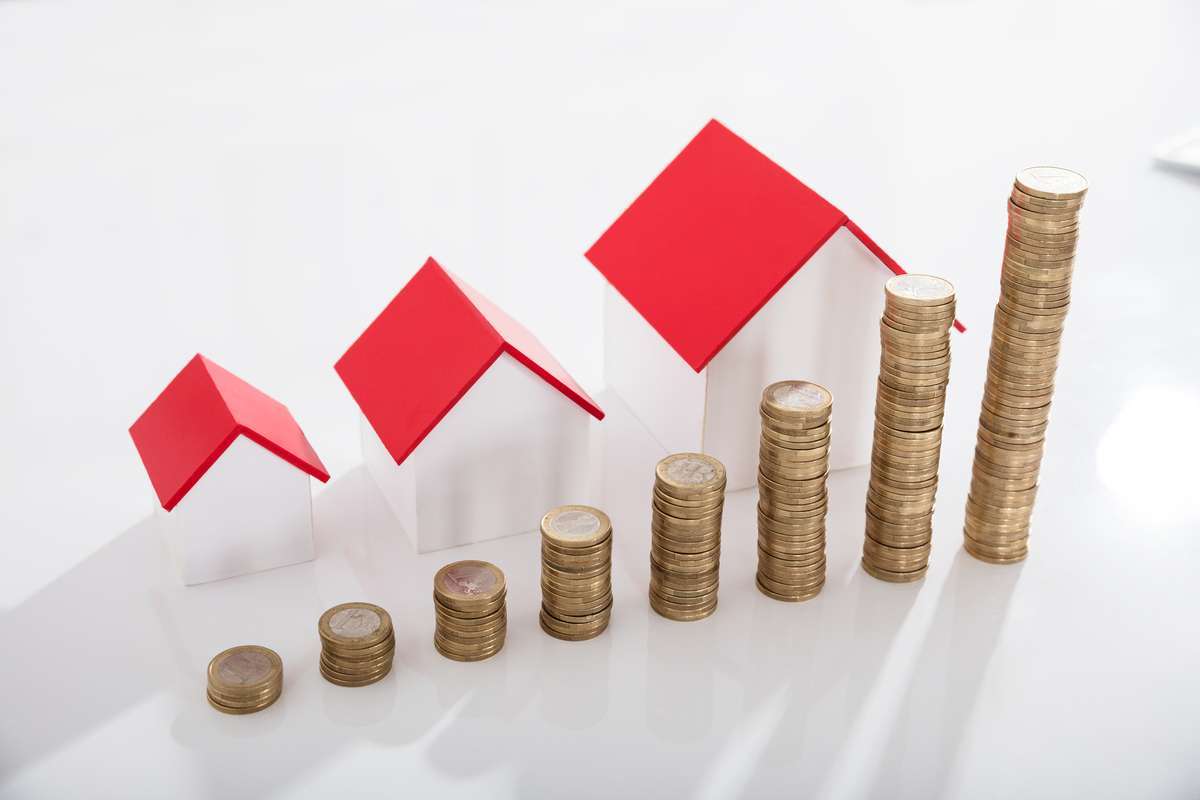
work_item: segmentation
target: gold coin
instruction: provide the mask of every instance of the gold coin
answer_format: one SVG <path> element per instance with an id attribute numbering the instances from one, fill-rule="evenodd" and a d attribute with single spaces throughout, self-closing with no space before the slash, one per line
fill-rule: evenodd
<path id="1" fill-rule="evenodd" d="M 786 380 L 773 383 L 764 388 L 762 395 L 762 407 L 779 420 L 823 420 L 828 418 L 833 401 L 832 394 L 824 386 L 806 381 Z"/>
<path id="2" fill-rule="evenodd" d="M 612 530 L 611 521 L 605 513 L 592 507 L 583 505 L 565 505 L 551 510 L 541 520 L 540 527 L 543 537 L 560 548 L 587 548 L 601 543 L 608 538 Z"/>
<path id="3" fill-rule="evenodd" d="M 384 640 L 392 634 L 392 625 L 390 615 L 379 606 L 363 602 L 351 602 L 337 605 L 324 612 L 318 622 L 318 631 L 322 640 L 347 648 L 369 647 Z"/>
<path id="4" fill-rule="evenodd" d="M 876 566 L 864 558 L 861 563 L 865 571 L 874 577 L 888 582 L 901 583 L 911 582 L 922 579 L 927 572 L 928 567 L 923 568 L 909 572 L 897 572 Z"/>
<path id="5" fill-rule="evenodd" d="M 239 645 L 220 652 L 209 663 L 207 673 L 209 686 L 228 695 L 252 695 L 282 682 L 282 661 L 276 652 L 268 648 L 256 645 Z"/>
<path id="6" fill-rule="evenodd" d="M 724 466 L 716 459 L 700 453 L 680 453 L 665 457 L 656 466 L 656 480 L 661 491 L 672 496 L 687 499 L 724 489 L 726 479 Z"/>
<path id="7" fill-rule="evenodd" d="M 211 707 L 223 713 L 233 715 L 241 715 L 255 713 L 264 709 L 272 705 L 279 698 L 280 693 L 276 692 L 263 702 L 259 704 L 248 706 L 231 706 L 214 697 L 210 692 L 206 694 L 207 699 Z"/>
<path id="8" fill-rule="evenodd" d="M 474 560 L 464 560 L 448 564 L 439 569 L 434 578 L 434 592 L 444 604 L 456 609 L 467 611 L 493 604 L 504 595 L 506 586 L 503 572 L 489 562 Z"/>
<path id="9" fill-rule="evenodd" d="M 1065 168 L 1049 166 L 1037 166 L 1026 168 L 1017 173 L 1014 183 L 1018 190 L 1033 197 L 1051 200 L 1067 200 L 1080 199 L 1086 194 L 1088 187 L 1087 181 L 1081 174 Z"/>

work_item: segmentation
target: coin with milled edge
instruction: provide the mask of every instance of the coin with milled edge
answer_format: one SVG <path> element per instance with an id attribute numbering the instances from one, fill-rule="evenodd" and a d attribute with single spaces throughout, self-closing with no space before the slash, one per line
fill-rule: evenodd
<path id="1" fill-rule="evenodd" d="M 656 467 L 656 475 L 659 490 L 666 494 L 684 499 L 723 490 L 725 483 L 725 471 L 723 465 L 713 457 L 697 453 L 681 453 L 668 456 L 660 461 Z"/>
<path id="2" fill-rule="evenodd" d="M 207 700 L 214 709 L 229 714 L 247 714 L 262 710 L 275 702 L 282 692 L 282 660 L 272 649 L 256 645 L 241 645 L 219 652 L 210 662 L 207 671 Z"/>
<path id="3" fill-rule="evenodd" d="M 930 306 L 948 305 L 954 298 L 954 290 L 949 281 L 935 276 L 909 273 L 890 277 L 885 285 L 885 291 L 893 297 L 895 301 Z"/>
<path id="4" fill-rule="evenodd" d="M 762 400 L 764 408 L 767 413 L 787 419 L 794 417 L 812 418 L 817 417 L 827 417 L 832 405 L 832 396 L 826 387 L 806 381 L 786 380 L 771 384 L 764 390 Z M 819 427 L 815 425 L 807 427 Z"/>
<path id="5" fill-rule="evenodd" d="M 464 560 L 445 565 L 436 573 L 434 579 L 435 591 L 444 602 L 452 607 L 474 607 L 492 602 L 505 591 L 505 581 L 503 573 L 495 566 L 487 562 L 475 560 Z"/>
<path id="6" fill-rule="evenodd" d="M 1080 197 L 1086 193 L 1088 188 L 1087 180 L 1080 174 L 1065 168 L 1050 166 L 1037 166 L 1023 169 L 1016 174 L 1015 185 L 1018 190 L 1034 197 L 1049 199 L 1070 199 Z"/>

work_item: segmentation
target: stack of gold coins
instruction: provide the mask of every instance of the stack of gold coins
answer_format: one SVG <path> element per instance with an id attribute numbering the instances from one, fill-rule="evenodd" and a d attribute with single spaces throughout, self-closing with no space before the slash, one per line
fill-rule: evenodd
<path id="1" fill-rule="evenodd" d="M 978 559 L 998 563 L 1018 562 L 1027 556 L 1029 527 L 1037 487 L 1063 327 L 1069 304 L 1080 208 L 1087 190 L 1087 180 L 1073 171 L 1055 167 L 1031 167 L 1018 173 L 1008 204 L 1009 221 L 1001 273 L 1000 299 L 997 305 L 964 528 L 964 548 Z"/>
<path id="2" fill-rule="evenodd" d="M 436 649 L 447 658 L 460 661 L 479 661 L 495 655 L 503 647 L 506 633 L 506 586 L 504 574 L 496 566 L 484 561 L 466 560 L 451 563 L 441 568 L 434 577 L 434 600 L 436 619 L 434 642 Z"/>
<path id="3" fill-rule="evenodd" d="M 724 466 L 711 456 L 694 453 L 682 453 L 666 457 L 657 464 L 652 503 L 649 600 L 652 608 L 662 616 L 679 621 L 699 620 L 712 614 L 716 607 L 719 578 L 720 534 L 726 476 Z"/>
<path id="4" fill-rule="evenodd" d="M 322 649 L 320 656 L 320 671 L 327 680 L 337 685 L 354 687 L 372 684 L 388 674 L 392 666 L 395 644 L 394 632 L 390 616 L 382 607 L 362 602 L 343 603 L 327 610 L 319 619 L 318 628 Z"/>
<path id="5" fill-rule="evenodd" d="M 612 526 L 608 516 L 598 509 L 582 505 L 568 505 L 553 509 L 542 518 L 540 525 L 542 537 L 542 588 L 543 600 L 539 619 L 543 630 L 550 635 L 563 640 L 578 641 L 594 638 L 604 631 L 609 623 L 612 605 L 611 576 Z"/>
<path id="6" fill-rule="evenodd" d="M 810 382 L 790 380 L 771 384 L 764 389 L 760 406 L 761 424 L 758 519 L 758 567 L 756 579 L 758 587 L 766 596 L 785 601 L 802 601 L 818 595 L 825 581 L 825 519 L 827 507 L 826 481 L 829 454 L 832 395 L 826 388 Z"/>
<path id="7" fill-rule="evenodd" d="M 937 485 L 945 396 L 950 367 L 949 330 L 955 316 L 955 294 L 950 282 L 928 275 L 898 275 L 888 280 L 885 286 L 885 309 L 881 324 L 881 362 L 878 382 L 870 478 L 866 504 L 866 522 L 862 564 L 868 573 L 884 581 L 905 582 L 920 579 L 927 572 L 932 533 L 932 515 Z"/>
<path id="8" fill-rule="evenodd" d="M 207 700 L 213 708 L 226 714 L 247 714 L 256 712 L 269 706 L 277 700 L 282 690 L 282 662 L 277 653 L 267 648 L 255 645 L 242 645 L 225 650 L 215 656 L 209 663 L 207 673 Z"/>

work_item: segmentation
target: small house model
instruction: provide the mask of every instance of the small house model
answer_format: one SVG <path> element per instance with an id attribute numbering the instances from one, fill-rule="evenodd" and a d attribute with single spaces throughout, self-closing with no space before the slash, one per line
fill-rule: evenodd
<path id="1" fill-rule="evenodd" d="M 698 451 L 713 455 L 725 464 L 729 490 L 753 486 L 757 469 L 760 391 L 770 382 L 791 378 L 813 380 L 830 388 L 835 398 L 830 469 L 865 464 L 870 456 L 883 282 L 903 269 L 842 212 L 717 121 L 710 121 L 585 254 L 607 280 L 604 307 L 606 381 L 667 452 Z"/>
<path id="2" fill-rule="evenodd" d="M 364 464 L 419 553 L 536 529 L 544 510 L 566 503 L 587 502 L 593 438 L 592 418 L 603 419 L 603 412 L 534 336 L 477 292 L 430 258 L 334 366 L 361 410 Z"/>
<path id="3" fill-rule="evenodd" d="M 129 429 L 161 505 L 160 519 L 171 551 L 185 584 L 192 585 L 313 559 L 311 477 L 326 482 L 329 474 L 286 407 L 201 355 L 195 355 Z"/>

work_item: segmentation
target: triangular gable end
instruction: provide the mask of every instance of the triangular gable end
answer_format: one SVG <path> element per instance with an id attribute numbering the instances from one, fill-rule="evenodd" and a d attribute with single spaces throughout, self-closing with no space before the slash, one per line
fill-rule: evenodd
<path id="1" fill-rule="evenodd" d="M 603 412 L 531 333 L 472 288 L 430 258 L 336 363 L 334 367 L 395 463 L 402 463 L 497 359 L 505 352 L 597 419 L 603 419 Z"/>
<path id="2" fill-rule="evenodd" d="M 131 427 L 129 431 L 160 502 L 165 510 L 172 510 L 239 436 L 244 436 L 288 463 L 323 482 L 329 479 L 328 473 L 297 423 L 286 407 L 198 353 L 190 360 Z"/>

